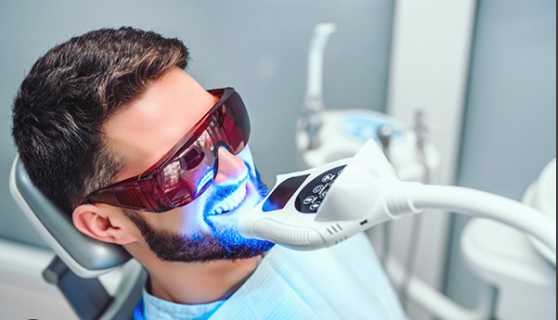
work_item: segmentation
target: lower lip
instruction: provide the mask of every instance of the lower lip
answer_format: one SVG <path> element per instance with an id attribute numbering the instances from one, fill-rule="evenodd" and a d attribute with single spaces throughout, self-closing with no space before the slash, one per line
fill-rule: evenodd
<path id="1" fill-rule="evenodd" d="M 250 190 L 249 186 L 248 188 L 249 183 L 246 183 L 245 187 L 246 189 L 246 194 L 244 198 L 238 206 L 233 210 L 226 213 L 215 215 L 209 215 L 209 217 L 226 217 L 231 216 L 237 213 L 244 205 L 251 194 Z"/>

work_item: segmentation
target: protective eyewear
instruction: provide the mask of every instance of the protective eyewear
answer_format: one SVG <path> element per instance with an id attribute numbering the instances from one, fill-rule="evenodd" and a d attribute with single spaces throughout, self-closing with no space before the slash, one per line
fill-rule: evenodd
<path id="1" fill-rule="evenodd" d="M 83 203 L 102 203 L 136 210 L 162 213 L 178 207 L 185 206 L 196 199 L 207 190 L 214 178 L 218 167 L 218 159 L 217 154 L 220 147 L 226 147 L 234 156 L 241 152 L 247 145 L 250 133 L 250 124 L 248 114 L 240 95 L 232 88 L 207 91 L 219 99 L 214 107 L 159 161 L 149 169 L 139 176 L 127 179 L 97 191 L 88 196 Z"/>

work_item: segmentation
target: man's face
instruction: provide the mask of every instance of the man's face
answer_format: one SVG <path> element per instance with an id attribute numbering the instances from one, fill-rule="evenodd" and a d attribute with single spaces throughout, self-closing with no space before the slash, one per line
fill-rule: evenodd
<path id="1" fill-rule="evenodd" d="M 267 242 L 245 239 L 240 236 L 237 229 L 238 220 L 240 215 L 256 206 L 263 198 L 267 190 L 261 183 L 257 175 L 249 147 L 235 156 L 222 147 L 218 150 L 219 163 L 214 181 L 208 190 L 196 200 L 181 208 L 158 214 L 125 210 L 124 212 L 134 223 L 152 252 L 162 260 L 186 262 L 203 262 L 224 259 L 242 259 L 259 255 L 271 248 L 272 244 Z M 116 114 L 109 120 L 104 129 L 110 146 L 124 159 L 125 168 L 117 177 L 117 181 L 140 175 L 165 155 L 212 107 L 216 102 L 216 98 L 210 94 L 185 72 L 177 68 L 171 71 L 149 86 L 147 91 L 136 101 Z"/>

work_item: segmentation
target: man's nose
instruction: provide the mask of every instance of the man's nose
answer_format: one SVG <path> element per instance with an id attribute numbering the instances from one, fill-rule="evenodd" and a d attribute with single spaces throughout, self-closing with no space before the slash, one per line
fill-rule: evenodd
<path id="1" fill-rule="evenodd" d="M 234 155 L 228 151 L 225 147 L 219 147 L 218 154 L 218 166 L 214 181 L 215 185 L 225 185 L 237 183 L 244 179 L 248 173 L 248 169 L 243 159 Z"/>

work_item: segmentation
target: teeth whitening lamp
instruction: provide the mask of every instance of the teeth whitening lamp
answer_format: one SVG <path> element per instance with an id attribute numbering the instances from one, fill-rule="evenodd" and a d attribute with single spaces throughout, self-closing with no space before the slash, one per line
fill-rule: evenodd
<path id="1" fill-rule="evenodd" d="M 481 218 L 492 219 L 524 232 L 540 241 L 554 253 L 553 260 L 556 261 L 556 224 L 540 212 L 526 205 L 498 196 L 479 191 L 457 187 L 443 186 L 428 186 L 412 182 L 402 182 L 376 142 L 368 141 L 354 158 L 339 161 L 305 171 L 278 176 L 278 182 L 265 199 L 255 208 L 241 217 L 239 223 L 239 230 L 244 237 L 265 240 L 296 250 L 314 250 L 335 245 L 374 226 L 403 217 L 422 213 L 426 209 L 441 209 Z"/>

